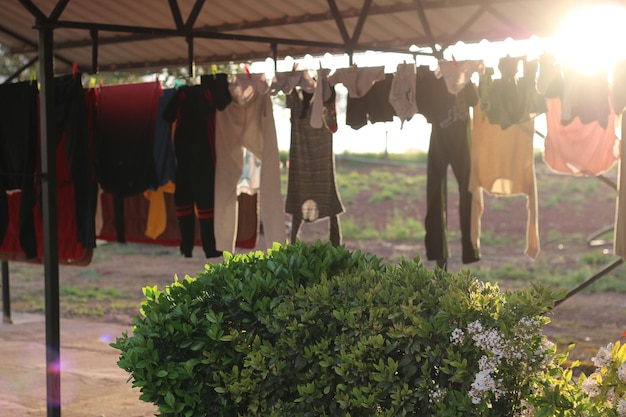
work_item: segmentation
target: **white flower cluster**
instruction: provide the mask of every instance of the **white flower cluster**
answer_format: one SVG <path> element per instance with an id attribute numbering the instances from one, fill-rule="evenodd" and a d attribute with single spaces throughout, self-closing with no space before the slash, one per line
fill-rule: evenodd
<path id="1" fill-rule="evenodd" d="M 621 417 L 626 417 L 626 396 L 624 396 L 623 384 L 626 384 L 626 363 L 621 363 L 624 346 L 616 347 L 614 343 L 609 343 L 608 345 L 599 349 L 597 354 L 592 359 L 596 369 L 594 373 L 582 383 L 582 391 L 590 397 L 612 409 L 617 411 L 617 415 Z M 618 349 L 617 357 L 613 358 L 613 350 Z"/>
<path id="2" fill-rule="evenodd" d="M 617 408 L 618 414 L 621 417 L 626 417 L 626 399 L 621 399 L 618 404 Z"/>
<path id="3" fill-rule="evenodd" d="M 498 369 L 504 363 L 510 364 L 514 363 L 523 368 L 527 367 L 531 363 L 542 363 L 553 346 L 546 340 L 542 340 L 542 345 L 530 353 L 525 352 L 526 342 L 537 336 L 541 328 L 541 322 L 535 318 L 522 318 L 515 330 L 515 335 L 512 340 L 506 339 L 503 333 L 497 329 L 487 329 L 477 320 L 468 325 L 465 333 L 460 329 L 455 329 L 450 336 L 450 341 L 455 344 L 461 344 L 465 339 L 466 333 L 478 348 L 486 353 L 478 361 L 479 370 L 471 386 L 469 393 L 473 403 L 477 404 L 492 395 L 496 398 L 507 393 L 502 379 L 496 379 Z"/>
<path id="4" fill-rule="evenodd" d="M 439 402 L 445 399 L 446 394 L 445 391 L 438 386 L 434 386 L 436 387 L 428 391 L 429 398 L 429 402 L 432 404 Z"/>
<path id="5" fill-rule="evenodd" d="M 504 340 L 503 336 L 499 330 L 495 329 L 490 329 L 479 333 L 475 333 L 471 335 L 474 342 L 477 347 L 485 351 L 489 351 L 499 358 L 505 357 L 506 349 L 506 344 Z"/>
<path id="6" fill-rule="evenodd" d="M 528 403 L 526 400 L 522 400 L 521 403 L 522 409 L 520 415 L 520 417 L 531 417 L 535 416 L 536 413 L 535 408 L 532 404 Z"/>
<path id="7" fill-rule="evenodd" d="M 524 340 L 532 337 L 538 332 L 541 327 L 541 323 L 539 319 L 535 317 L 523 317 L 519 322 L 516 328 L 516 338 L 520 340 Z"/>
<path id="8" fill-rule="evenodd" d="M 476 377 L 470 388 L 469 395 L 472 399 L 472 403 L 479 404 L 483 399 L 486 393 L 492 392 L 498 395 L 502 393 L 502 390 L 497 386 L 497 382 L 502 382 L 500 381 L 496 381 L 493 377 L 491 371 L 487 370 L 480 370 L 476 375 Z"/>
<path id="9" fill-rule="evenodd" d="M 465 334 L 464 334 L 463 330 L 459 329 L 460 328 L 455 328 L 451 334 L 450 339 L 451 343 L 456 344 L 461 344 L 464 342 L 464 338 Z"/>
<path id="10" fill-rule="evenodd" d="M 626 383 L 626 363 L 623 363 L 618 369 L 618 376 L 621 381 L 625 383 Z"/>
<path id="11" fill-rule="evenodd" d="M 606 347 L 601 347 L 595 357 L 591 358 L 594 364 L 597 368 L 601 368 L 610 366 L 612 361 L 612 355 L 613 343 L 609 343 Z"/>
<path id="12" fill-rule="evenodd" d="M 499 364 L 499 360 L 496 357 L 484 355 L 479 359 L 478 365 L 479 363 L 479 370 L 481 371 L 485 371 L 494 372 Z"/>
<path id="13" fill-rule="evenodd" d="M 500 362 L 498 358 L 491 356 L 483 355 L 478 362 L 479 366 L 479 371 L 476 375 L 475 379 L 471 386 L 469 393 L 473 403 L 476 404 L 480 403 L 486 394 L 490 392 L 497 394 L 504 392 L 498 387 L 501 381 L 496 381 L 493 376 Z"/>
<path id="14" fill-rule="evenodd" d="M 601 391 L 600 387 L 599 387 L 597 379 L 596 379 L 593 375 L 583 381 L 582 388 L 583 392 L 590 397 L 595 397 L 599 395 Z"/>

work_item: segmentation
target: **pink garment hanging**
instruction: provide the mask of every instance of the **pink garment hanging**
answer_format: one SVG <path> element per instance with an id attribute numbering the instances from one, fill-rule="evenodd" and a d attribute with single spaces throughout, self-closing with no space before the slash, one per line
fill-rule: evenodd
<path id="1" fill-rule="evenodd" d="M 458 94 L 471 79 L 472 74 L 476 72 L 483 74 L 485 70 L 484 62 L 480 60 L 449 61 L 439 60 L 438 67 L 435 71 L 435 76 L 439 78 L 443 77 L 446 84 L 447 89 L 450 94 Z"/>
<path id="2" fill-rule="evenodd" d="M 565 126 L 561 122 L 561 101 L 559 97 L 545 99 L 548 110 L 546 114 L 547 126 L 547 134 L 545 140 L 544 160 L 551 169 L 559 173 L 580 176 L 584 175 L 595 176 L 599 175 L 610 169 L 620 157 L 620 140 L 616 137 L 614 125 L 615 116 L 612 110 L 609 114 L 607 128 L 603 128 L 597 120 L 584 125 L 578 116 Z"/>
<path id="3" fill-rule="evenodd" d="M 374 83 L 385 79 L 384 66 L 379 66 L 377 67 L 369 67 L 359 68 L 353 67 L 336 69 L 334 73 L 329 76 L 328 80 L 331 85 L 342 83 L 347 90 L 350 98 L 359 98 L 364 96 L 370 90 Z"/>

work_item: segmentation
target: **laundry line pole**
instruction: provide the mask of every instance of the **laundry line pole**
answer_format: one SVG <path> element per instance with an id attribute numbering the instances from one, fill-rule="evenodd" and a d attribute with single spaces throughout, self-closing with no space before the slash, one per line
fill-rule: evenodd
<path id="1" fill-rule="evenodd" d="M 3 324 L 12 324 L 11 313 L 10 301 L 9 276 L 9 270 L 8 261 L 1 261 L 2 281 L 2 294 L 3 316 Z"/>
<path id="2" fill-rule="evenodd" d="M 61 377 L 59 289 L 57 203 L 56 180 L 56 168 L 54 134 L 54 61 L 53 52 L 53 29 L 43 27 L 39 25 L 39 43 L 38 50 L 40 66 L 39 71 L 40 93 L 40 127 L 41 171 L 40 175 L 42 202 L 45 302 L 46 356 L 47 417 L 61 417 Z"/>

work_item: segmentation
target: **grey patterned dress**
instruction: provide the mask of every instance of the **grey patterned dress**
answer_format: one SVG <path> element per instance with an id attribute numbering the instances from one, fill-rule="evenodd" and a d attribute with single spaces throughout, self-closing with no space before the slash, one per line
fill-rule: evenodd
<path id="1" fill-rule="evenodd" d="M 288 186 L 286 200 L 286 212 L 292 215 L 292 224 L 291 241 L 295 242 L 300 227 L 303 222 L 313 222 L 330 216 L 330 228 L 329 233 L 330 241 L 335 245 L 340 245 L 341 237 L 337 215 L 345 210 L 338 194 L 335 178 L 335 165 L 332 144 L 333 135 L 326 127 L 318 128 L 312 127 L 310 123 L 312 94 L 294 89 L 286 98 L 288 106 L 291 110 L 291 140 L 289 156 L 289 163 Z"/>

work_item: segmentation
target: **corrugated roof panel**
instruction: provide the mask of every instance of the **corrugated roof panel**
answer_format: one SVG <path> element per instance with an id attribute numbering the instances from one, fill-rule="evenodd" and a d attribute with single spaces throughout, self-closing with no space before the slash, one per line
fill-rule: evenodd
<path id="1" fill-rule="evenodd" d="M 193 27 L 195 61 L 261 60 L 271 54 L 271 41 L 279 41 L 276 46 L 279 58 L 289 54 L 296 57 L 309 53 L 317 55 L 344 52 L 353 47 L 356 52 L 375 46 L 381 50 L 404 50 L 413 44 L 423 47 L 432 43 L 416 9 L 421 3 L 436 43 L 447 46 L 458 41 L 502 40 L 508 37 L 527 38 L 534 34 L 541 36 L 551 35 L 571 8 L 582 3 L 598 3 L 591 0 L 454 0 L 373 0 L 357 45 L 346 45 L 327 0 L 257 0 L 253 2 L 241 0 L 230 0 L 222 3 L 205 2 Z M 59 23 L 67 27 L 71 21 L 83 28 L 58 28 L 54 30 L 55 53 L 61 66 L 77 62 L 82 66 L 91 66 L 92 40 L 89 29 L 98 23 L 98 62 L 101 69 L 153 65 L 170 62 L 186 62 L 188 53 L 183 31 L 174 33 L 176 28 L 168 0 L 135 0 L 129 3 L 106 0 L 69 0 Z M 3 12 L 0 18 L 0 43 L 9 49 L 31 57 L 37 54 L 38 31 L 32 28 L 36 20 L 18 0 L 3 0 Z M 352 38 L 364 0 L 336 0 L 348 37 Z M 187 22 L 197 0 L 178 0 L 182 23 Z M 32 0 L 46 15 L 53 10 L 59 0 Z M 124 25 L 137 27 L 131 32 L 119 33 L 108 30 L 111 25 Z M 145 28 L 156 28 L 149 33 L 143 33 Z M 618 4 L 626 4 L 626 0 L 619 0 Z"/>

